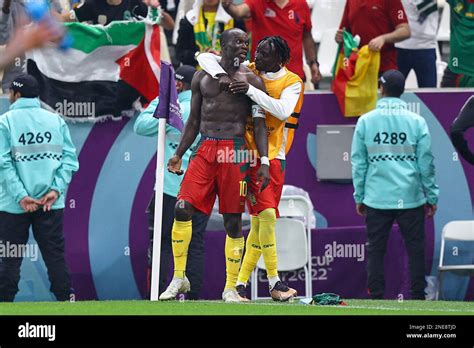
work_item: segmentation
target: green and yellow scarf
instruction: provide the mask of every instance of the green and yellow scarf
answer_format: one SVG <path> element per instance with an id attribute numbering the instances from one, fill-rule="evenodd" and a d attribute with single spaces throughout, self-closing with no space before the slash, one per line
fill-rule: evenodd
<path id="1" fill-rule="evenodd" d="M 202 52 L 209 48 L 220 52 L 220 36 L 223 31 L 234 27 L 234 20 L 232 19 L 228 22 L 224 24 L 219 22 L 215 22 L 210 24 L 211 25 L 206 25 L 205 15 L 201 7 L 198 19 L 194 26 L 195 42 L 199 48 L 200 52 Z"/>

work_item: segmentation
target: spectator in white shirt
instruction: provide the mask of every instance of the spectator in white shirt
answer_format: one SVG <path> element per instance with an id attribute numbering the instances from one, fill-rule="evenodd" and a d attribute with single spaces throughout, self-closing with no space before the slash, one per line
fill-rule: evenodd
<path id="1" fill-rule="evenodd" d="M 437 43 L 436 38 L 439 20 L 437 0 L 402 0 L 403 5 L 407 16 L 411 32 L 410 38 L 396 44 L 397 52 L 397 60 L 398 68 L 406 78 L 413 68 L 417 77 L 418 87 L 422 88 L 429 87 L 437 87 L 436 56 L 436 47 Z"/>

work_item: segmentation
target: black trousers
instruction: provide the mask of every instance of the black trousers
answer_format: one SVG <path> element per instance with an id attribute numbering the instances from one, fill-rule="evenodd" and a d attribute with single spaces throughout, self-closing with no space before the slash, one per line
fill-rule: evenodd
<path id="1" fill-rule="evenodd" d="M 374 299 L 383 299 L 385 287 L 384 268 L 384 259 L 386 252 L 388 239 L 394 220 L 398 223 L 407 251 L 409 259 L 409 267 L 411 283 L 411 299 L 425 299 L 425 295 L 424 290 L 426 286 L 425 275 L 425 233 L 424 229 L 425 215 L 424 206 L 412 209 L 392 210 L 383 210 L 366 207 L 367 214 L 366 220 L 368 243 L 368 287 L 370 297 Z"/>
<path id="2" fill-rule="evenodd" d="M 13 214 L 4 212 L 0 212 L 0 241 L 5 244 L 9 242 L 10 245 L 21 246 L 27 243 L 29 236 L 29 229 L 32 225 L 33 235 L 40 250 L 48 271 L 48 275 L 51 285 L 50 289 L 56 297 L 58 301 L 68 301 L 72 292 L 70 274 L 65 261 L 65 246 L 63 232 L 63 209 L 53 210 L 45 212 L 41 209 L 33 213 Z M 19 257 L 6 257 L 9 255 L 1 255 L 0 260 L 0 301 L 13 301 L 18 291 L 18 285 L 20 278 L 20 269 L 23 258 L 23 254 Z"/>
<path id="3" fill-rule="evenodd" d="M 189 248 L 186 270 L 186 275 L 191 283 L 191 290 L 187 295 L 187 299 L 197 300 L 201 291 L 204 272 L 204 233 L 206 229 L 209 218 L 209 216 L 198 212 L 193 216 L 192 223 L 192 237 Z M 160 271 L 160 279 L 159 288 L 160 294 L 166 290 L 169 270 L 172 257 L 172 228 L 174 220 L 175 212 L 176 197 L 163 194 L 163 209 L 162 232 L 161 248 Z M 155 197 L 153 196 L 147 209 L 149 226 L 150 245 L 148 254 L 149 270 L 151 270 L 152 260 L 154 221 L 154 215 Z"/>

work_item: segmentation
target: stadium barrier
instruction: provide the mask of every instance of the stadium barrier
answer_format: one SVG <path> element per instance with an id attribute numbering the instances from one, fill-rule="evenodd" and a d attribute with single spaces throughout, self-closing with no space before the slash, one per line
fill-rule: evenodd
<path id="1" fill-rule="evenodd" d="M 70 124 L 71 135 L 79 153 L 81 169 L 74 177 L 67 194 L 67 207 L 65 213 L 65 231 L 67 258 L 72 274 L 77 299 L 140 299 L 146 295 L 146 278 L 148 235 L 145 210 L 152 193 L 154 174 L 155 139 L 138 136 L 133 133 L 133 118 L 100 124 Z M 365 245 L 366 241 L 362 218 L 355 213 L 351 184 L 316 181 L 316 124 L 354 124 L 356 119 L 342 118 L 335 97 L 329 92 L 306 93 L 299 127 L 292 150 L 287 161 L 286 183 L 301 187 L 309 193 L 315 208 L 318 224 L 312 232 L 313 262 L 313 292 L 336 292 L 347 298 L 366 298 Z M 474 196 L 474 168 L 459 158 L 449 139 L 448 132 L 450 124 L 472 92 L 464 90 L 427 90 L 405 93 L 403 97 L 413 111 L 420 113 L 426 119 L 432 135 L 437 177 L 441 192 L 437 215 L 427 223 L 426 241 L 426 262 L 428 275 L 436 276 L 442 228 L 448 221 L 473 219 L 472 201 Z M 400 236 L 395 227 L 390 239 L 386 265 L 386 293 L 389 298 L 407 298 L 409 291 L 409 279 L 406 253 Z M 224 283 L 224 232 L 206 232 L 206 273 L 202 293 L 202 298 L 219 299 Z M 41 257 L 39 263 L 26 259 L 23 263 L 18 301 L 53 300 Z M 447 299 L 474 300 L 474 280 L 449 274 L 445 278 L 444 294 Z M 447 243 L 446 263 L 471 262 L 474 254 L 472 245 L 460 242 L 455 244 Z M 298 288 L 305 285 L 299 272 L 284 275 L 289 284 Z M 0 98 L 0 113 L 8 108 L 8 99 Z M 333 259 L 326 257 L 335 252 Z"/>

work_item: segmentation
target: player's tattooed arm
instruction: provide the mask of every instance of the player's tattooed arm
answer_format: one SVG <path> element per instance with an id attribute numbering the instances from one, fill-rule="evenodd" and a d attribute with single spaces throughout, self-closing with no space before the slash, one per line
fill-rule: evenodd
<path id="1" fill-rule="evenodd" d="M 196 73 L 191 83 L 192 96 L 191 99 L 191 109 L 190 114 L 184 128 L 181 139 L 174 156 L 169 159 L 168 166 L 168 170 L 173 173 L 180 175 L 184 172 L 180 169 L 181 165 L 181 158 L 193 143 L 199 132 L 201 120 L 201 114 L 202 94 L 200 88 L 200 83 L 206 72 L 201 71 Z"/>

